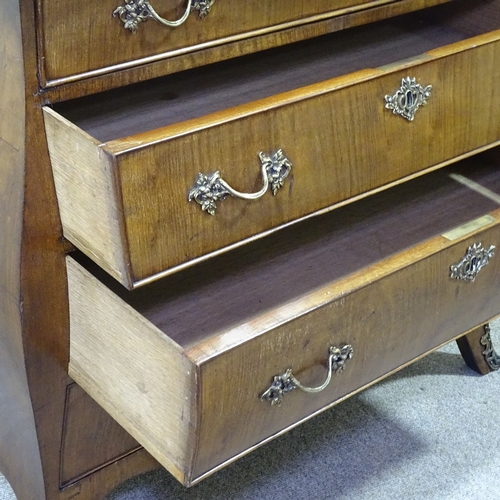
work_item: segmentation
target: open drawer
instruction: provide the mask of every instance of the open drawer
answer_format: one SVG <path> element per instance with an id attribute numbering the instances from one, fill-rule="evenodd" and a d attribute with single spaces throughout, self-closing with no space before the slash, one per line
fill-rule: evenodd
<path id="1" fill-rule="evenodd" d="M 182 483 L 190 485 L 262 443 L 500 313 L 500 236 L 500 161 L 497 148 L 490 157 L 473 158 L 304 223 L 297 224 L 276 234 L 272 241 L 258 241 L 134 291 L 126 290 L 86 258 L 68 258 L 70 313 L 70 375 Z M 283 377 L 289 370 L 305 387 L 321 387 L 327 377 L 330 348 L 335 348 L 331 382 L 315 395 L 292 389 Z"/>
<path id="2" fill-rule="evenodd" d="M 117 90 L 44 109 L 48 142 L 64 235 L 125 286 L 133 288 L 296 221 L 441 165 L 500 141 L 500 29 L 470 38 L 469 34 L 500 24 L 498 3 L 494 15 L 478 16 L 461 28 L 461 17 L 452 9 L 438 21 L 411 16 L 346 31 L 304 43 Z"/>

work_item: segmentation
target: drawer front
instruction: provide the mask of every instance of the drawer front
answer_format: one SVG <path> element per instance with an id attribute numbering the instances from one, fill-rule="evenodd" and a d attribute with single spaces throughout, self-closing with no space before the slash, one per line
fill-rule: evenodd
<path id="1" fill-rule="evenodd" d="M 342 14 L 398 2 L 393 0 L 313 0 L 306 2 L 291 2 L 284 0 L 274 0 L 271 6 L 255 1 L 228 2 L 223 0 L 209 1 L 192 0 L 193 6 L 200 9 L 191 12 L 184 23 L 177 27 L 164 26 L 151 18 L 146 22 L 124 24 L 120 17 L 128 18 L 124 13 L 130 12 L 128 19 L 148 18 L 140 15 L 147 11 L 142 0 L 109 0 L 78 2 L 67 0 L 39 0 L 42 38 L 43 64 L 42 70 L 47 81 L 83 78 L 89 72 L 109 72 L 116 69 L 116 65 L 129 66 L 151 61 L 178 56 L 239 40 L 247 40 L 253 37 L 327 19 Z M 168 20 L 178 20 L 186 13 L 187 0 L 150 0 L 150 4 L 159 16 Z M 446 0 L 424 1 L 413 1 L 416 9 L 440 3 Z M 205 12 L 202 5 L 213 4 L 205 17 L 201 19 L 198 13 Z M 261 50 L 266 47 L 257 43 L 252 50 Z M 85 57 L 67 57 L 68 54 L 85 54 Z M 234 56 L 249 50 L 243 47 Z M 288 34 L 288 42 L 298 39 Z M 285 36 L 281 43 L 288 43 Z M 130 29 L 137 29 L 133 35 Z"/>
<path id="2" fill-rule="evenodd" d="M 495 255 L 472 283 L 450 278 L 450 266 L 459 262 L 470 245 L 480 241 L 485 246 L 500 244 L 500 227 L 495 227 L 383 278 L 288 323 L 203 364 L 201 368 L 200 426 L 199 449 L 193 474 L 194 481 L 207 472 L 291 426 L 420 356 L 498 314 L 500 307 L 500 299 L 497 292 L 500 285 L 500 259 Z M 281 405 L 273 405 L 259 398 L 270 386 L 275 375 L 283 375 L 289 368 L 303 385 L 313 387 L 321 385 L 326 380 L 328 351 L 331 345 L 339 347 L 351 345 L 353 349 L 352 359 L 346 361 L 344 370 L 334 375 L 329 385 L 320 393 L 310 394 L 297 389 L 283 394 Z"/>
<path id="3" fill-rule="evenodd" d="M 487 45 L 357 83 L 282 106 L 118 156 L 118 163 L 133 281 L 137 282 L 164 270 L 215 251 L 438 164 L 483 146 L 500 140 L 500 95 L 495 89 L 500 77 L 500 41 Z M 263 151 L 269 155 L 281 149 L 292 164 L 291 172 L 275 196 L 268 192 L 257 201 L 247 201 L 231 197 L 217 203 L 215 215 L 210 217 L 196 202 L 187 202 L 187 192 L 194 186 L 199 173 L 208 174 L 216 170 L 231 187 L 249 193 L 260 191 L 262 184 L 258 152 Z M 433 85 L 432 94 L 427 105 L 419 109 L 411 122 L 394 114 L 384 106 L 384 95 L 393 93 L 408 74 L 424 85 Z M 147 192 L 147 197 L 137 195 Z"/>

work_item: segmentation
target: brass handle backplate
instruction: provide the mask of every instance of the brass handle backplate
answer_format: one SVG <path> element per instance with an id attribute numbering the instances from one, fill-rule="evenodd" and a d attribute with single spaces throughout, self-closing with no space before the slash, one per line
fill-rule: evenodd
<path id="1" fill-rule="evenodd" d="M 292 369 L 288 369 L 282 374 L 275 375 L 270 386 L 265 392 L 261 394 L 260 399 L 271 403 L 271 405 L 281 405 L 284 394 L 295 389 L 299 389 L 307 393 L 317 393 L 323 391 L 329 384 L 332 378 L 332 375 L 343 370 L 347 361 L 353 357 L 353 349 L 351 345 L 345 345 L 341 348 L 331 346 L 329 349 L 329 355 L 327 363 L 328 369 L 326 380 L 320 386 L 314 387 L 307 387 L 301 384 L 292 373 Z"/>
<path id="2" fill-rule="evenodd" d="M 188 191 L 188 201 L 195 201 L 201 206 L 202 210 L 214 216 L 217 207 L 216 202 L 224 200 L 229 195 L 240 199 L 249 200 L 256 200 L 260 198 L 267 192 L 270 186 L 273 195 L 276 195 L 279 189 L 284 186 L 284 181 L 291 171 L 292 165 L 281 149 L 269 156 L 262 152 L 258 153 L 261 164 L 261 173 L 263 182 L 263 186 L 257 193 L 243 193 L 236 190 L 229 186 L 222 178 L 219 171 L 206 175 L 199 172 L 195 185 Z"/>
<path id="3" fill-rule="evenodd" d="M 402 79 L 400 88 L 392 95 L 385 95 L 385 107 L 393 111 L 393 113 L 401 116 L 409 121 L 413 121 L 417 110 L 427 103 L 427 99 L 431 96 L 432 84 L 424 87 L 417 83 L 415 78 L 406 77 Z"/>
<path id="4" fill-rule="evenodd" d="M 494 255 L 495 246 L 493 244 L 488 248 L 484 248 L 481 243 L 474 243 L 473 245 L 469 246 L 464 257 L 456 264 L 451 265 L 450 270 L 450 278 L 462 280 L 469 282 L 473 282 L 478 274 L 489 262 Z"/>
<path id="5" fill-rule="evenodd" d="M 172 21 L 165 19 L 158 14 L 148 0 L 124 0 L 124 4 L 117 7 L 113 12 L 113 16 L 118 17 L 124 23 L 124 27 L 134 33 L 136 32 L 140 23 L 152 19 L 161 24 L 170 27 L 177 27 L 183 24 L 187 19 L 191 11 L 198 11 L 199 17 L 203 19 L 209 12 L 215 0 L 187 0 L 187 4 L 185 12 L 178 20 Z"/>

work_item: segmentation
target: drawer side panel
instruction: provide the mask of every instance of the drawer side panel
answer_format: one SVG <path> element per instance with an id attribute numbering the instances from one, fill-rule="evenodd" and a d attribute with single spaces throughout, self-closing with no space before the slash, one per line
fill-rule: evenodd
<path id="1" fill-rule="evenodd" d="M 96 141 L 47 106 L 44 110 L 45 126 L 60 215 L 63 227 L 63 235 L 118 280 L 125 284 L 130 281 L 126 259 L 127 252 L 123 232 L 122 211 L 114 177 L 113 158 L 105 153 Z"/>
<path id="2" fill-rule="evenodd" d="M 181 482 L 185 482 L 190 475 L 190 464 L 194 446 L 196 418 L 194 408 L 196 401 L 195 389 L 196 371 L 183 354 L 181 348 L 156 329 L 146 320 L 107 289 L 72 259 L 67 258 L 70 308 L 70 352 L 69 375 Z"/>

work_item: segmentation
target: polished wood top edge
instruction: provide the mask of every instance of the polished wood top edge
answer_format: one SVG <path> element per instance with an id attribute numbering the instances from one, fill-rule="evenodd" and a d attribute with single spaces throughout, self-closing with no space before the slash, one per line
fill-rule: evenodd
<path id="1" fill-rule="evenodd" d="M 198 343 L 194 346 L 186 350 L 187 356 L 195 363 L 201 365 L 218 356 L 223 352 L 233 349 L 255 337 L 257 329 L 260 336 L 294 319 L 309 313 L 326 305 L 335 300 L 351 294 L 369 285 L 376 280 L 380 280 L 398 272 L 409 265 L 413 265 L 435 254 L 496 226 L 500 223 L 500 208 L 488 213 L 492 218 L 493 222 L 452 241 L 442 235 L 438 235 L 431 239 L 421 243 L 407 251 L 401 252 L 382 261 L 371 265 L 322 288 L 307 296 L 299 298 L 295 301 L 274 309 L 269 317 L 264 314 L 262 318 L 253 321 L 251 325 L 240 325 L 226 332 L 222 332 L 216 337 Z M 290 310 L 295 310 L 295 314 L 291 317 Z"/>
<path id="2" fill-rule="evenodd" d="M 110 155 L 123 155 L 167 141 L 175 139 L 207 129 L 272 110 L 301 101 L 312 98 L 356 84 L 360 84 L 373 79 L 382 73 L 376 69 L 365 69 L 356 72 L 279 94 L 205 115 L 201 117 L 188 120 L 131 136 L 106 142 L 101 145 Z"/>
<path id="3" fill-rule="evenodd" d="M 366 10 L 387 4 L 394 3 L 400 0 L 374 0 L 369 3 L 365 3 L 358 5 L 312 16 L 305 18 L 251 31 L 230 36 L 158 54 L 86 72 L 46 81 L 42 75 L 42 88 L 51 88 L 87 79 L 158 62 L 171 58 L 235 42 L 297 27 L 298 26 L 315 23 L 353 13 Z M 43 75 L 43 67 L 41 71 Z"/>
<path id="4" fill-rule="evenodd" d="M 240 247 L 244 245 L 268 236 L 276 232 L 308 219 L 326 214 L 332 211 L 389 189 L 403 183 L 430 173 L 495 147 L 500 146 L 500 140 L 495 142 L 465 153 L 461 155 L 435 165 L 423 170 L 347 199 L 302 217 L 260 233 L 246 239 L 241 240 L 231 245 L 206 254 L 177 266 L 168 269 L 139 280 L 134 281 L 131 285 L 130 290 L 137 289 L 147 285 L 217 256 Z"/>
<path id="5" fill-rule="evenodd" d="M 419 64 L 424 64 L 455 55 L 466 50 L 475 48 L 500 41 L 500 29 L 489 33 L 475 36 L 422 54 L 417 56 L 377 68 L 364 69 L 296 89 L 216 112 L 197 118 L 159 128 L 151 131 L 143 132 L 128 137 L 112 140 L 102 144 L 103 148 L 110 154 L 115 155 L 127 154 L 148 147 L 230 122 L 275 109 L 342 89 L 348 86 L 360 84 L 374 79 L 382 75 L 394 73 Z"/>

